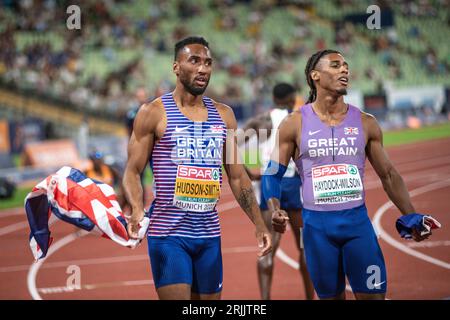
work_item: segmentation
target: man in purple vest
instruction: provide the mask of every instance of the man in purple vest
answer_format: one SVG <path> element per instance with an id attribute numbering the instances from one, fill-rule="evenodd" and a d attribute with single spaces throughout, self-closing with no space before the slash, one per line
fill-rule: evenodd
<path id="1" fill-rule="evenodd" d="M 280 191 L 279 182 L 291 158 L 295 161 L 302 180 L 303 219 L 304 227 L 303 236 L 307 266 L 317 293 L 321 299 L 345 299 L 345 277 L 346 275 L 357 299 L 384 299 L 387 286 L 385 262 L 375 233 L 368 216 L 365 204 L 363 181 L 366 155 L 380 178 L 389 197 L 404 216 L 416 213 L 403 180 L 390 161 L 383 147 L 382 132 L 375 118 L 353 106 L 344 102 L 343 96 L 347 93 L 349 74 L 348 64 L 339 52 L 332 50 L 324 50 L 316 53 L 308 60 L 305 70 L 307 81 L 311 89 L 308 101 L 299 111 L 289 114 L 279 127 L 278 142 L 272 154 L 270 162 L 262 180 L 263 195 L 272 213 L 272 223 L 276 231 L 284 232 L 288 218 L 286 213 L 280 209 Z M 421 233 L 414 229 L 411 236 L 417 241 L 425 240 L 431 233 Z"/>

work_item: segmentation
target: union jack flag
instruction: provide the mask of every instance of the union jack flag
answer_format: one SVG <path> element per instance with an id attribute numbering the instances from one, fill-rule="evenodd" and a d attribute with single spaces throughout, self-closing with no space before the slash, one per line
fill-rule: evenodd
<path id="1" fill-rule="evenodd" d="M 402 216 L 396 220 L 396 228 L 402 238 L 408 239 L 412 238 L 413 229 L 416 229 L 416 231 L 420 232 L 420 235 L 423 236 L 431 233 L 431 230 L 441 228 L 441 223 L 431 216 L 418 213 L 413 213 Z"/>
<path id="2" fill-rule="evenodd" d="M 222 133 L 223 129 L 224 128 L 220 125 L 210 125 L 210 129 L 212 133 Z"/>
<path id="3" fill-rule="evenodd" d="M 59 219 L 90 232 L 94 232 L 123 246 L 134 248 L 142 241 L 135 239 L 130 239 L 127 232 L 127 224 L 112 187 L 99 181 L 88 178 L 79 170 L 69 167 L 63 167 L 54 174 L 49 176 L 34 187 L 25 199 L 25 208 L 31 232 L 29 239 L 30 247 L 36 260 L 40 259 L 45 257 L 53 240 L 49 227 L 49 219 L 52 213 Z M 149 219 L 146 215 L 140 224 L 139 237 L 141 239 L 145 236 L 149 223 Z"/>
<path id="4" fill-rule="evenodd" d="M 356 127 L 345 127 L 344 130 L 344 134 L 347 135 L 358 135 L 359 133 L 359 129 Z"/>

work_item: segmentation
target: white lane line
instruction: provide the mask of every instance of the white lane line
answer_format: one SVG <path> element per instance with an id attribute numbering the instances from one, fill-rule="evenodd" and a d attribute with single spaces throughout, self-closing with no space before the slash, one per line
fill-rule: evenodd
<path id="1" fill-rule="evenodd" d="M 24 228 L 28 226 L 28 221 L 22 221 L 24 222 L 20 222 L 8 225 L 8 226 L 0 228 L 0 236 L 2 236 L 13 232 Z"/>
<path id="2" fill-rule="evenodd" d="M 450 241 L 446 240 L 444 241 L 427 241 L 408 243 L 407 246 L 411 248 L 430 248 L 444 246 L 450 246 Z"/>
<path id="3" fill-rule="evenodd" d="M 22 221 L 24 222 L 20 222 L 9 225 L 5 227 L 0 228 L 0 236 L 2 236 L 16 231 L 27 227 L 29 225 L 28 221 Z M 59 219 L 55 217 L 57 216 L 52 215 L 49 220 L 49 226 L 50 226 L 55 223 Z"/>
<path id="4" fill-rule="evenodd" d="M 115 263 L 120 263 L 136 261 L 145 261 L 149 260 L 148 255 L 127 255 L 129 256 L 112 257 L 98 258 L 88 259 L 72 260 L 68 260 L 56 262 L 48 262 L 39 269 L 46 269 L 68 267 L 66 266 L 73 265 L 81 266 L 94 265 L 106 264 Z M 256 246 L 249 246 L 233 247 L 223 248 L 222 251 L 223 254 L 236 253 L 240 253 L 257 252 L 258 248 Z M 30 265 L 15 265 L 17 266 L 0 267 L 0 273 L 15 272 L 25 271 L 29 269 Z"/>
<path id="5" fill-rule="evenodd" d="M 373 221 L 374 225 L 380 234 L 381 238 L 385 241 L 392 246 L 405 253 L 422 260 L 441 267 L 446 269 L 450 269 L 450 264 L 430 256 L 417 251 L 409 247 L 405 244 L 395 239 L 386 232 L 383 228 L 381 224 L 381 219 L 386 212 L 391 208 L 395 206 L 390 200 L 383 205 L 379 208 L 375 214 Z M 450 186 L 450 179 L 441 181 L 423 186 L 414 190 L 410 192 L 410 198 L 435 190 Z"/>
<path id="6" fill-rule="evenodd" d="M 82 285 L 78 288 L 65 286 L 53 287 L 39 288 L 38 291 L 43 294 L 69 293 L 74 292 L 78 290 L 92 290 L 102 288 L 116 287 L 131 286 L 141 286 L 154 285 L 154 281 L 150 279 L 151 280 L 144 280 L 124 281 L 108 282 L 104 283 L 90 284 Z"/>
<path id="7" fill-rule="evenodd" d="M 235 199 L 233 198 L 232 200 L 224 203 L 217 206 L 217 210 L 219 213 L 219 214 L 225 211 L 231 210 L 232 209 L 241 207 L 239 205 Z"/>
<path id="8" fill-rule="evenodd" d="M 20 207 L 16 208 L 6 209 L 0 210 L 0 218 L 2 218 L 19 215 L 25 215 L 25 211 L 23 207 Z"/>
<path id="9" fill-rule="evenodd" d="M 450 161 L 450 155 L 445 155 L 441 156 L 423 159 L 418 159 L 413 161 L 409 161 L 401 163 L 395 163 L 394 161 L 394 165 L 398 170 L 402 172 L 407 171 L 418 171 L 425 170 L 431 168 L 436 168 L 436 166 L 443 165 L 447 165 Z"/>
<path id="10" fill-rule="evenodd" d="M 39 293 L 45 294 L 49 294 L 73 292 L 78 289 L 71 287 L 64 286 L 54 287 L 49 287 L 36 289 L 35 282 L 36 276 L 40 266 L 36 266 L 36 270 L 32 271 L 28 278 L 29 290 L 34 300 L 43 300 Z M 70 264 L 85 265 L 119 262 L 128 262 L 132 260 L 136 261 L 139 260 L 148 260 L 148 255 L 139 255 L 137 256 L 131 256 L 112 258 L 76 260 L 54 263 L 49 267 L 59 267 L 66 266 Z M 124 281 L 104 283 L 82 285 L 80 289 L 91 290 L 101 288 L 121 286 L 153 285 L 154 285 L 154 280 L 136 280 L 134 281 Z M 49 249 L 48 257 L 57 250 L 80 237 L 74 234 L 72 234 L 62 239 L 53 245 L 52 248 L 56 248 L 51 253 Z M 257 248 L 248 246 L 249 247 L 232 247 L 223 249 L 223 254 L 234 253 L 240 253 L 257 252 Z M 42 265 L 42 260 L 31 266 L 34 266 L 40 263 Z M 35 284 L 30 286 L 30 282 Z"/>
<path id="11" fill-rule="evenodd" d="M 73 287 L 63 286 L 40 288 L 38 288 L 38 292 L 42 294 L 46 294 L 69 293 L 74 292 L 77 290 L 91 290 L 95 289 L 111 287 L 134 286 L 154 285 L 154 280 L 136 280 L 134 281 L 122 281 L 92 284 L 81 285 L 81 289 L 77 289 Z M 231 248 L 225 248 L 223 251 L 224 254 L 229 253 L 236 253 L 257 252 L 257 249 L 254 247 L 233 247 Z M 104 258 L 106 259 L 89 259 L 92 261 L 85 261 L 89 264 L 95 264 L 104 263 L 119 262 L 112 259 Z M 121 257 L 120 262 L 131 261 L 130 259 L 124 259 L 127 258 L 140 258 L 135 260 L 148 260 L 148 255 L 140 255 L 136 256 Z M 77 264 L 83 261 L 77 261 L 67 261 L 64 263 L 60 262 L 59 265 L 63 264 L 65 266 L 69 264 Z"/>
<path id="12" fill-rule="evenodd" d="M 222 249 L 222 253 L 226 254 L 231 253 L 242 253 L 257 252 L 259 251 L 256 245 L 255 246 L 251 246 L 235 247 L 226 248 Z"/>
<path id="13" fill-rule="evenodd" d="M 42 300 L 36 287 L 36 280 L 37 274 L 42 265 L 48 257 L 49 257 L 61 248 L 80 237 L 84 236 L 89 233 L 83 230 L 72 233 L 57 241 L 51 246 L 47 254 L 46 258 L 40 260 L 30 265 L 30 267 L 27 276 L 27 284 L 28 290 L 34 300 Z"/>
<path id="14" fill-rule="evenodd" d="M 283 251 L 280 246 L 276 252 L 276 257 L 277 257 L 286 264 L 294 269 L 299 270 L 300 268 L 298 261 L 294 260 Z"/>
<path id="15" fill-rule="evenodd" d="M 65 267 L 72 265 L 82 266 L 83 265 L 95 265 L 113 263 L 117 263 L 146 260 L 148 259 L 148 255 L 131 255 L 129 256 L 112 257 L 98 258 L 88 259 L 72 260 L 68 260 L 56 262 L 49 262 L 42 266 L 41 269 L 45 269 Z M 5 272 L 14 272 L 27 270 L 29 267 L 29 265 L 19 265 L 15 266 L 4 267 L 0 268 L 0 273 Z"/>

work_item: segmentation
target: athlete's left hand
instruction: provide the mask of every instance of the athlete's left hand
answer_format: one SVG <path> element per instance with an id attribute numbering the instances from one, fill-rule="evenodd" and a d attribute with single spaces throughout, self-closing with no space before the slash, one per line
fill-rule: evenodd
<path id="1" fill-rule="evenodd" d="M 140 212 L 138 213 L 133 213 L 127 222 L 127 231 L 130 238 L 131 239 L 139 239 L 140 222 L 141 222 L 144 216 L 144 212 Z"/>
<path id="2" fill-rule="evenodd" d="M 268 228 L 260 229 L 257 228 L 256 233 L 257 242 L 260 249 L 258 256 L 261 257 L 266 255 L 272 251 L 272 238 L 270 232 L 266 229 Z"/>
<path id="3" fill-rule="evenodd" d="M 432 234 L 431 230 L 427 233 L 423 235 L 421 235 L 421 232 L 414 228 L 412 228 L 412 230 L 411 234 L 414 241 L 419 242 L 428 239 L 428 237 Z"/>

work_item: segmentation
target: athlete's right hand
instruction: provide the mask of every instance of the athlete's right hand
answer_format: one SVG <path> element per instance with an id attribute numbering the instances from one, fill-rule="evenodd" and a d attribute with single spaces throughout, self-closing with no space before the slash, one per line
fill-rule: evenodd
<path id="1" fill-rule="evenodd" d="M 140 223 L 142 220 L 144 216 L 144 212 L 140 212 L 133 212 L 131 216 L 128 221 L 127 227 L 127 231 L 130 238 L 133 239 L 139 239 L 139 236 L 138 236 L 140 228 Z"/>
<path id="2" fill-rule="evenodd" d="M 289 218 L 287 214 L 284 210 L 278 209 L 277 209 L 272 212 L 272 226 L 275 231 L 280 233 L 284 233 L 286 229 L 287 222 Z"/>

